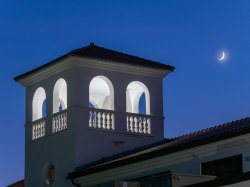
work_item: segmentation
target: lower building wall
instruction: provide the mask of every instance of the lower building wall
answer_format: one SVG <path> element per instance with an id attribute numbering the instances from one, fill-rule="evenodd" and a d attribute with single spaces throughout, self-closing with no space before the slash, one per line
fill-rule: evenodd
<path id="1" fill-rule="evenodd" d="M 190 174 L 199 175 L 201 174 L 201 163 L 215 160 L 223 158 L 241 154 L 242 156 L 243 172 L 250 171 L 250 165 L 249 161 L 250 151 L 250 135 L 243 135 L 237 137 L 201 146 L 170 154 L 157 157 L 147 160 L 130 164 L 125 166 L 118 167 L 114 169 L 111 169 L 80 177 L 76 180 L 83 186 L 90 186 L 98 184 L 106 183 L 106 182 L 122 180 L 129 181 L 134 179 L 159 173 L 168 171 L 169 170 L 173 172 Z"/>

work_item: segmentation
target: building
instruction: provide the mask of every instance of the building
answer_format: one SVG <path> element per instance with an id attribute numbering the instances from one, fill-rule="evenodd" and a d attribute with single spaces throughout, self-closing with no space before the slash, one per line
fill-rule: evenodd
<path id="1" fill-rule="evenodd" d="M 25 187 L 38 187 L 51 186 L 60 187 L 81 186 L 106 187 L 119 186 L 140 187 L 160 186 L 169 187 L 174 186 L 203 185 L 224 186 L 230 184 L 235 186 L 250 184 L 250 129 L 250 119 L 248 118 L 171 139 L 164 139 L 163 92 L 163 78 L 174 71 L 174 67 L 97 46 L 92 43 L 89 46 L 75 50 L 38 68 L 16 77 L 15 80 L 26 87 L 26 114 L 25 137 Z"/>
<path id="2" fill-rule="evenodd" d="M 21 181 L 18 181 L 12 184 L 7 186 L 8 187 L 24 187 L 24 180 L 19 180 Z"/>

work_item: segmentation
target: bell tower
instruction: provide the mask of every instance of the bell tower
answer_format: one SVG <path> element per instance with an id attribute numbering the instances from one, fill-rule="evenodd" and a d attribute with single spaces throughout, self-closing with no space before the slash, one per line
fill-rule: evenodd
<path id="1" fill-rule="evenodd" d="M 92 43 L 88 46 L 72 51 L 65 55 L 31 71 L 16 77 L 15 80 L 21 84 L 26 88 L 26 112 L 25 135 L 25 187 L 42 187 L 46 186 L 65 187 L 74 186 L 71 181 L 66 179 L 68 173 L 74 171 L 75 168 L 104 158 L 163 140 L 164 136 L 163 95 L 163 87 L 162 83 L 163 79 L 166 75 L 174 70 L 174 67 L 97 46 Z"/>

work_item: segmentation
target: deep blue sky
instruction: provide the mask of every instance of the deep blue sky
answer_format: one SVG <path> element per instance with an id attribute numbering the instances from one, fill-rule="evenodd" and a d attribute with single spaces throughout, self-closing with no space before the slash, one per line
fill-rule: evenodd
<path id="1" fill-rule="evenodd" d="M 24 140 L 25 92 L 24 88 L 14 82 L 13 77 L 32 69 L 62 55 L 70 50 L 84 46 L 93 41 L 98 45 L 176 66 L 176 71 L 168 76 L 164 81 L 165 113 L 166 119 L 165 133 L 166 137 L 171 137 L 244 117 L 250 116 L 250 0 L 209 0 L 205 1 L 195 0 L 154 0 L 150 1 L 144 0 L 109 1 L 81 0 L 45 0 L 41 1 L 33 0 L 0 0 L 0 80 L 1 86 L 0 96 L 1 100 L 0 111 L 0 187 L 23 177 L 24 165 Z M 218 64 L 217 53 L 222 49 L 227 50 L 230 56 L 225 64 Z"/>

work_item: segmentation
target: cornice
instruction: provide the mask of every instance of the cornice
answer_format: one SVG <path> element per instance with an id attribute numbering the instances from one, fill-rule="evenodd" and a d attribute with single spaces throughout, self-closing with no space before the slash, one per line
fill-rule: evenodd
<path id="1" fill-rule="evenodd" d="M 55 74 L 71 68 L 74 67 L 84 67 L 88 68 L 99 69 L 109 71 L 128 73 L 137 75 L 146 76 L 152 77 L 163 78 L 169 73 L 172 71 L 139 66 L 135 65 L 130 65 L 117 62 L 101 60 L 82 57 L 72 56 L 66 57 L 68 58 L 63 59 L 55 64 L 40 70 L 40 71 L 32 74 L 22 79 L 18 80 L 19 83 L 26 87 L 31 85 L 46 78 Z"/>

